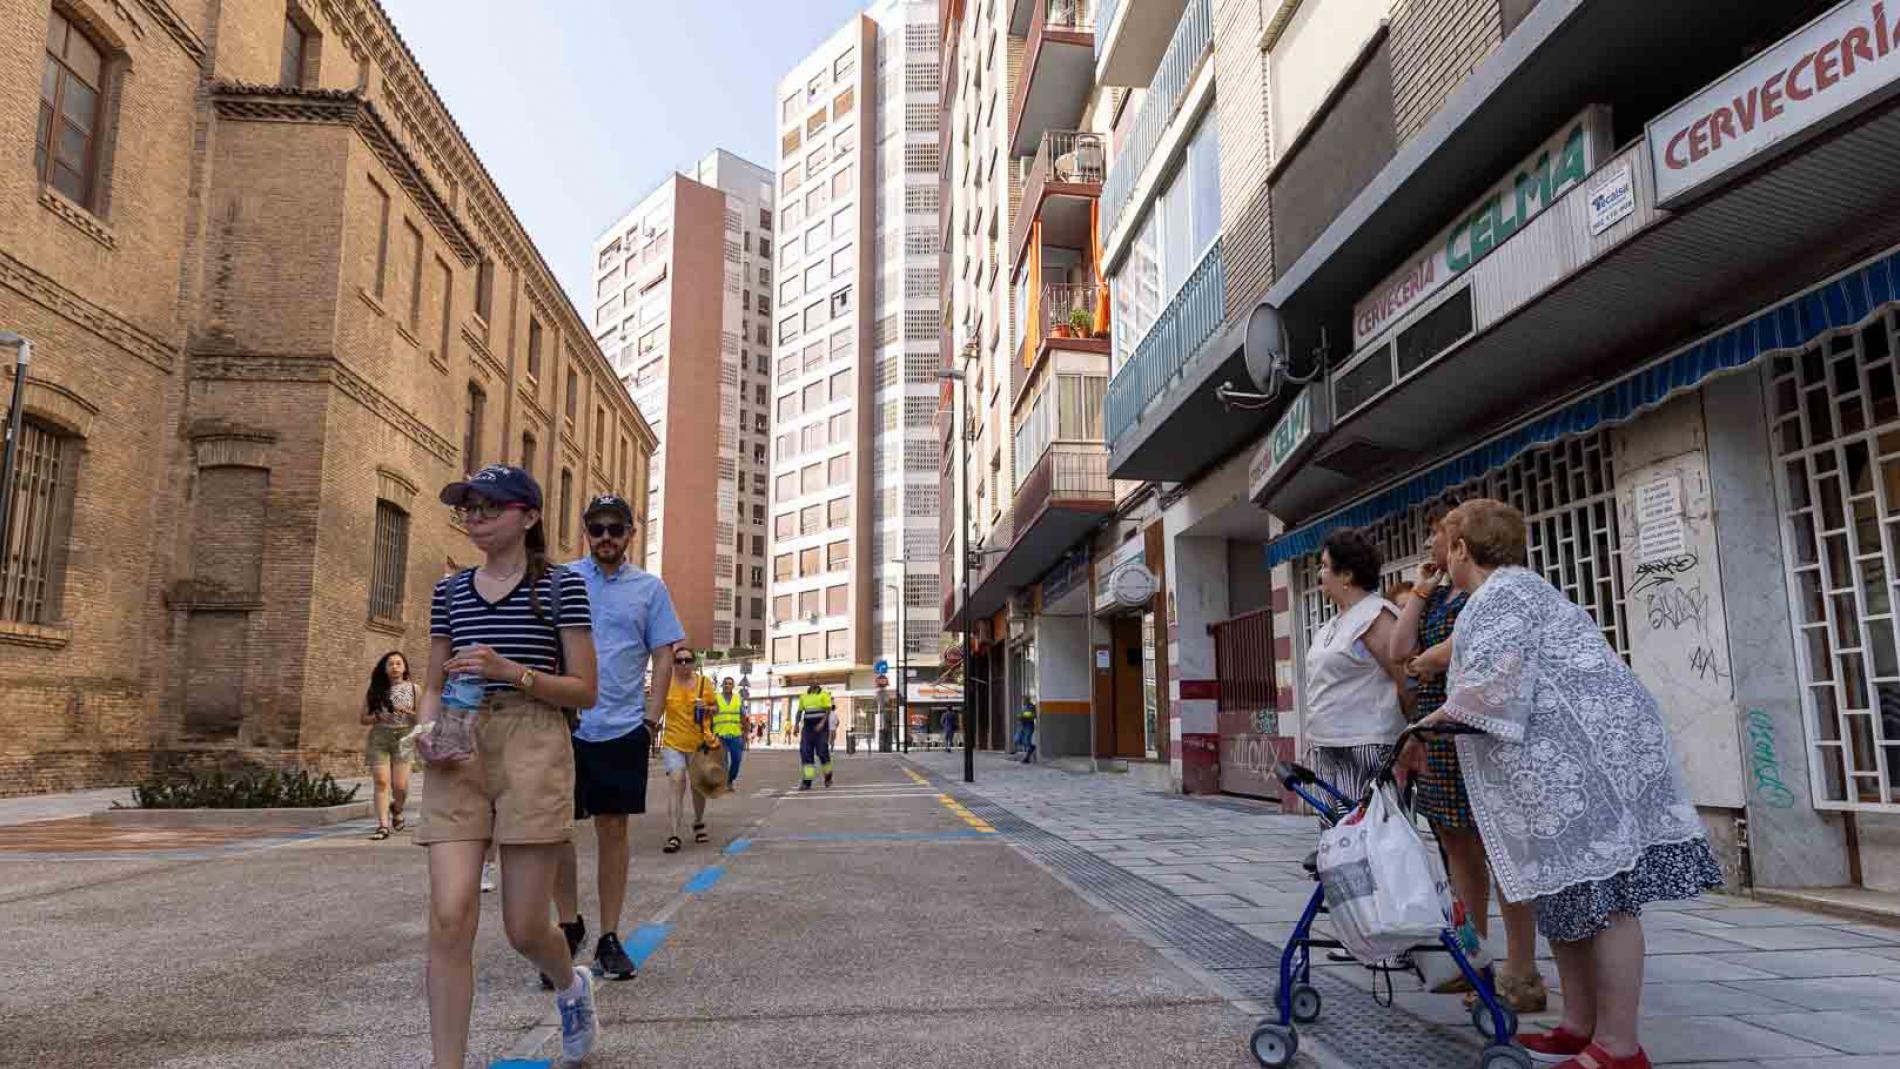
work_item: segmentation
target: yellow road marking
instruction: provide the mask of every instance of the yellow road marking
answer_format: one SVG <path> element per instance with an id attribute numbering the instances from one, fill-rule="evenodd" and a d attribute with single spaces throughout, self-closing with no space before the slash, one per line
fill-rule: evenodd
<path id="1" fill-rule="evenodd" d="M 974 814 L 963 805 L 947 794 L 940 794 L 936 797 L 940 803 L 977 831 L 988 834 L 996 834 L 995 829 L 985 821 Z"/>
<path id="2" fill-rule="evenodd" d="M 926 778 L 919 774 L 914 770 L 906 768 L 902 770 L 918 785 L 927 785 L 928 782 Z"/>

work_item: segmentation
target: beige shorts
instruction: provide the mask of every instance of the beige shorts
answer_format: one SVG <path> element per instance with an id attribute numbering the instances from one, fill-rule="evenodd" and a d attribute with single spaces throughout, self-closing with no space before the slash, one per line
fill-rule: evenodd
<path id="1" fill-rule="evenodd" d="M 475 717 L 476 757 L 459 764 L 426 766 L 420 819 L 414 841 L 421 844 L 476 840 L 515 845 L 560 843 L 568 841 L 573 826 L 574 772 L 571 737 L 561 710 L 516 692 L 491 695 Z"/>
<path id="2" fill-rule="evenodd" d="M 685 771 L 688 764 L 689 753 L 668 747 L 662 747 L 662 753 L 663 769 L 666 775 L 671 776 Z"/>

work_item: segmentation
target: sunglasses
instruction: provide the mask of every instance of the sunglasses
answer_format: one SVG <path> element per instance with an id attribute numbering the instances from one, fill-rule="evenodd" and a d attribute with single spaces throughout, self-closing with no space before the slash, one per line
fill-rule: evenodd
<path id="1" fill-rule="evenodd" d="M 676 665 L 689 666 L 694 663 L 694 658 L 688 657 L 686 658 L 676 658 L 674 662 Z"/>
<path id="2" fill-rule="evenodd" d="M 463 521 L 474 519 L 492 520 L 498 518 L 506 512 L 515 509 L 526 511 L 528 506 L 519 502 L 499 503 L 484 501 L 476 503 L 463 505 L 452 509 L 457 517 Z"/>
<path id="3" fill-rule="evenodd" d="M 628 531 L 630 527 L 621 523 L 587 523 L 586 529 L 590 537 L 597 539 L 605 537 L 622 538 Z"/>

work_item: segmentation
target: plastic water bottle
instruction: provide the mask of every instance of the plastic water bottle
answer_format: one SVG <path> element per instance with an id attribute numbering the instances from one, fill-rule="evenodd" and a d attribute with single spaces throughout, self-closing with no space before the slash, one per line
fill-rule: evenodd
<path id="1" fill-rule="evenodd" d="M 442 703 L 445 708 L 453 708 L 470 712 L 479 709 L 484 697 L 486 680 L 479 675 L 471 673 L 459 673 L 449 677 L 445 682 L 442 697 Z"/>

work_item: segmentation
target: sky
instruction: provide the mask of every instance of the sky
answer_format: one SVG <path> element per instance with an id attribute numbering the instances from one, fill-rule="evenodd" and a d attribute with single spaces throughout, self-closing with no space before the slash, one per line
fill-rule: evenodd
<path id="1" fill-rule="evenodd" d="M 867 0 L 382 0 L 383 6 L 567 292 L 589 320 L 591 242 L 675 170 L 685 169 L 716 148 L 724 148 L 770 169 L 775 161 L 774 88 L 782 75 L 866 5 Z"/>

